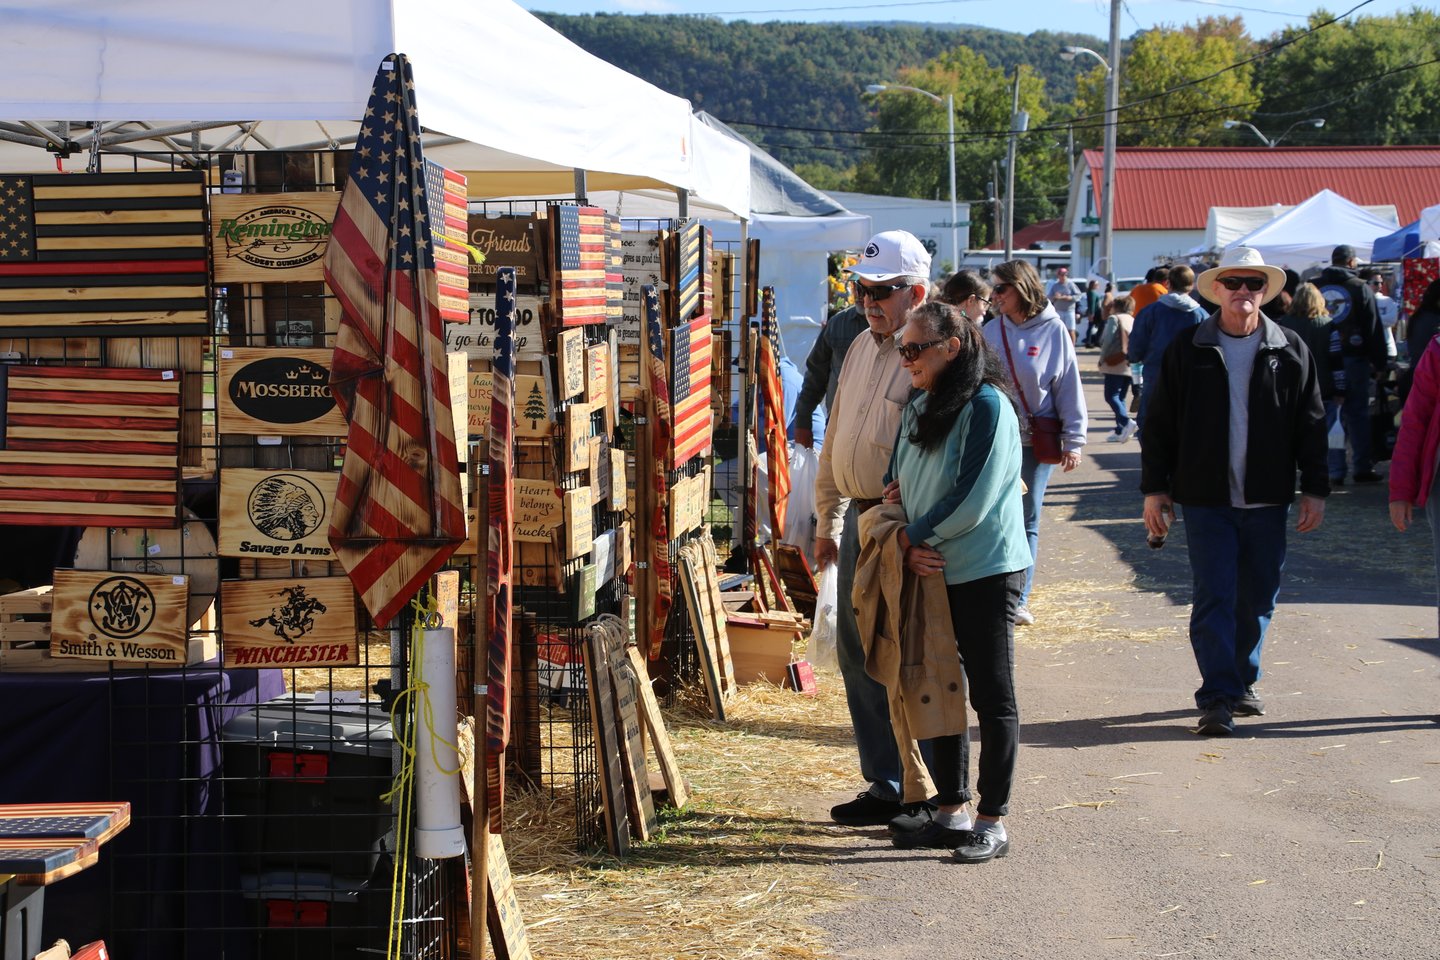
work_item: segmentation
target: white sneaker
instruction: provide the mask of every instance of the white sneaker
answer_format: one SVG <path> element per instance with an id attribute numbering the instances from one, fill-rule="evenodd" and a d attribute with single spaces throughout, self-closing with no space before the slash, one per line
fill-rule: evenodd
<path id="1" fill-rule="evenodd" d="M 1127 438 L 1122 430 L 1120 431 L 1113 431 L 1107 435 L 1105 443 L 1123 443 Z"/>
<path id="2" fill-rule="evenodd" d="M 1022 626 L 1032 625 L 1035 621 L 1033 614 L 1024 605 L 1017 608 L 1015 615 L 1015 625 Z"/>
<path id="3" fill-rule="evenodd" d="M 1119 442 L 1126 442 L 1135 436 L 1138 431 L 1138 421 L 1131 419 L 1119 434 L 1120 438 Z"/>

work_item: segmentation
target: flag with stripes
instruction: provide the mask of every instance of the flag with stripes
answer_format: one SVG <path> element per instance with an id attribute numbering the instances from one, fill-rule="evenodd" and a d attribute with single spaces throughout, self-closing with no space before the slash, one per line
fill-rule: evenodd
<path id="1" fill-rule="evenodd" d="M 673 331 L 673 348 L 671 354 L 673 369 L 671 397 L 674 445 L 671 467 L 677 468 L 690 459 L 710 449 L 712 416 L 711 405 L 712 337 L 710 316 L 702 315 L 683 324 Z"/>
<path id="2" fill-rule="evenodd" d="M 0 524 L 9 525 L 177 528 L 180 503 L 179 441 L 181 412 L 181 377 L 177 371 L 88 367 L 34 366 L 0 366 Z"/>
<path id="3" fill-rule="evenodd" d="M 686 322 L 699 312 L 709 314 L 710 296 L 709 262 L 710 246 L 709 231 L 698 223 L 693 222 L 681 228 L 676 234 L 677 262 L 674 300 L 677 322 Z"/>
<path id="4" fill-rule="evenodd" d="M 673 596 L 669 553 L 667 463 L 661 451 L 670 449 L 672 434 L 671 405 L 666 373 L 663 332 L 658 295 L 654 286 L 645 284 L 642 288 L 647 335 L 645 382 L 651 397 L 650 429 L 653 440 L 650 474 L 654 494 L 649 547 L 649 563 L 655 589 L 654 603 L 647 622 L 648 655 L 651 660 L 659 657 Z"/>
<path id="5" fill-rule="evenodd" d="M 612 327 L 618 327 L 624 324 L 624 257 L 621 219 L 617 216 L 606 214 L 606 287 L 607 291 L 606 322 Z"/>
<path id="6" fill-rule="evenodd" d="M 0 175 L 0 335 L 61 336 L 136 334 L 201 335 L 209 332 L 205 179 L 200 172 L 147 172 L 143 173 Z"/>
<path id="7" fill-rule="evenodd" d="M 443 321 L 457 323 L 469 323 L 469 282 L 467 178 L 463 175 L 426 159 L 425 166 L 429 222 L 431 226 L 440 313 Z"/>
<path id="8" fill-rule="evenodd" d="M 464 541 L 466 531 L 431 238 L 413 80 L 408 59 L 396 53 L 381 63 L 368 102 L 325 259 L 325 277 L 342 310 L 330 375 L 335 396 L 349 423 L 343 468 L 329 531 L 331 545 L 376 624 L 384 628 Z"/>
<path id="9" fill-rule="evenodd" d="M 505 752 L 509 742 L 511 634 L 511 598 L 513 559 L 513 426 L 515 345 L 516 269 L 504 266 L 497 271 L 494 346 L 489 434 L 487 589 L 490 600 L 487 617 L 489 641 L 485 727 L 486 737 L 486 783 L 491 832 L 501 832 Z"/>
<path id="10" fill-rule="evenodd" d="M 788 499 L 791 487 L 784 407 L 783 387 L 778 370 L 779 347 L 774 288 L 767 285 L 762 294 L 761 332 L 757 373 L 764 404 L 763 430 L 767 451 L 768 485 L 772 543 L 779 543 L 784 536 Z"/>
<path id="11" fill-rule="evenodd" d="M 605 211 L 601 208 L 554 205 L 550 209 L 554 237 L 556 274 L 552 287 L 552 299 L 561 325 L 566 327 L 606 321 L 609 298 L 607 274 L 609 269 Z"/>

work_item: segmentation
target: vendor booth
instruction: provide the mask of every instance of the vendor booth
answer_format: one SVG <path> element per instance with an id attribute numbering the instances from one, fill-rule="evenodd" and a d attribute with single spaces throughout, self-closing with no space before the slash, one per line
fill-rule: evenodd
<path id="1" fill-rule="evenodd" d="M 1350 244 L 1360 261 L 1370 261 L 1374 238 L 1399 226 L 1393 207 L 1385 217 L 1379 216 L 1329 190 L 1323 190 L 1309 199 L 1232 242 L 1229 246 L 1245 246 L 1257 249 L 1268 263 L 1301 271 L 1315 265 L 1329 265 L 1332 251 L 1340 244 Z"/>

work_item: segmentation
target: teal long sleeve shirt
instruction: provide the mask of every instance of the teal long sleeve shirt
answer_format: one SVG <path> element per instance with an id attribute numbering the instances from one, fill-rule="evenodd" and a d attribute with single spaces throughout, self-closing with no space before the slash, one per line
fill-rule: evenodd
<path id="1" fill-rule="evenodd" d="M 945 555 L 945 583 L 956 584 L 1026 569 L 1031 561 L 1024 527 L 1020 473 L 1022 456 L 1018 420 L 1012 404 L 992 386 L 986 383 L 960 412 L 944 442 L 927 451 L 907 440 L 919 413 L 930 396 L 920 392 L 904 409 L 887 479 L 899 478 L 902 500 L 909 524 L 905 530 L 911 543 L 931 545 Z"/>

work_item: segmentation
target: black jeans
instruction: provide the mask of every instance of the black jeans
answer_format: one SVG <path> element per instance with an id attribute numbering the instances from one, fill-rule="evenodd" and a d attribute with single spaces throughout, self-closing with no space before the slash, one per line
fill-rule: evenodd
<path id="1" fill-rule="evenodd" d="M 969 703 L 978 717 L 981 746 L 979 763 L 977 812 L 995 818 L 1006 814 L 1015 771 L 1019 732 L 1019 719 L 1014 687 L 1014 616 L 1025 580 L 1024 570 L 946 586 L 958 651 L 966 675 Z M 968 803 L 972 796 L 968 786 L 970 742 L 968 732 L 964 735 L 935 738 L 932 769 L 939 805 Z"/>

